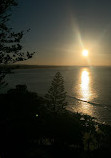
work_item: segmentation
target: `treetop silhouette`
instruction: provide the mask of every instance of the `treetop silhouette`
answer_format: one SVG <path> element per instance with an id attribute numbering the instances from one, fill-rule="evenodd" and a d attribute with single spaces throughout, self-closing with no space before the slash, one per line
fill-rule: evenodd
<path id="1" fill-rule="evenodd" d="M 21 41 L 23 37 L 24 33 L 24 31 L 18 32 L 14 32 L 12 28 L 10 28 L 7 22 L 10 20 L 10 16 L 11 16 L 10 12 L 12 7 L 17 5 L 17 2 L 14 0 L 0 0 L 0 66 L 5 64 L 16 63 L 14 62 L 23 61 L 32 58 L 35 52 L 29 53 L 31 52 L 22 52 L 23 45 L 22 47 Z M 0 68 L 0 88 L 4 86 L 5 84 L 4 78 L 7 73 L 7 72 L 3 66 L 1 67 Z"/>
<path id="2" fill-rule="evenodd" d="M 64 109 L 65 106 L 67 106 L 66 97 L 66 93 L 64 87 L 64 81 L 62 76 L 60 72 L 57 72 L 54 77 L 52 81 L 51 85 L 48 91 L 48 92 L 45 97 L 47 101 L 47 103 L 50 109 L 54 111 L 58 111 Z"/>

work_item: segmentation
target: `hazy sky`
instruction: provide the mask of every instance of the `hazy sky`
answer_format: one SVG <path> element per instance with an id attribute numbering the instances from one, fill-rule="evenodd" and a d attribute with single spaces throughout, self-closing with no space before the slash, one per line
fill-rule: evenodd
<path id="1" fill-rule="evenodd" d="M 34 51 L 38 52 L 33 58 L 26 63 L 31 64 L 54 65 L 111 65 L 111 0 L 17 0 L 19 5 L 14 8 L 12 17 L 11 18 L 11 24 L 15 30 L 19 31 L 22 30 L 26 30 L 29 28 L 32 30 L 26 34 L 23 40 L 23 45 L 25 50 Z M 83 57 L 81 53 L 83 49 L 89 49 L 89 57 Z"/>

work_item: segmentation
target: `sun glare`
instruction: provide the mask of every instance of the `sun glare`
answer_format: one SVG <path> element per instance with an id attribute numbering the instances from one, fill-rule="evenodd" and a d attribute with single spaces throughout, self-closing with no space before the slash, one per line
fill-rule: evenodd
<path id="1" fill-rule="evenodd" d="M 83 50 L 82 53 L 83 56 L 88 56 L 88 50 Z"/>

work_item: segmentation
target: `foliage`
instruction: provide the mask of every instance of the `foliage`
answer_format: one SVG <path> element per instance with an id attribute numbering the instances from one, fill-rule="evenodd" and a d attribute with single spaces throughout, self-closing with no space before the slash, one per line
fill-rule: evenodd
<path id="1" fill-rule="evenodd" d="M 5 71 L 4 73 L 3 70 L 0 70 L 0 89 L 6 86 L 7 84 L 4 79 L 6 75 Z"/>
<path id="2" fill-rule="evenodd" d="M 66 105 L 67 107 L 67 102 L 65 101 L 66 97 L 66 92 L 64 90 L 64 81 L 62 75 L 61 76 L 60 72 L 57 72 L 54 77 L 51 84 L 50 89 L 49 88 L 47 95 L 46 93 L 45 97 L 47 101 L 48 106 L 51 110 L 56 111 L 62 110 Z"/>
<path id="3" fill-rule="evenodd" d="M 5 64 L 14 63 L 20 61 L 26 60 L 33 57 L 34 52 L 32 53 L 26 52 L 22 52 L 22 48 L 21 41 L 23 37 L 24 33 L 24 31 L 18 32 L 14 32 L 12 28 L 9 27 L 7 22 L 10 20 L 10 12 L 12 7 L 17 5 L 18 4 L 14 1 L 16 0 L 1 0 L 0 3 L 0 65 Z M 4 78 L 5 77 L 4 70 L 1 70 L 0 73 L 0 84 L 3 85 L 4 83 L 4 81 L 2 81 Z"/>
<path id="4" fill-rule="evenodd" d="M 9 15 L 10 17 L 9 11 L 13 5 L 14 6 L 18 4 L 13 0 L 1 0 L 0 3 L 0 64 L 15 63 L 13 62 L 22 61 L 28 59 L 32 57 L 33 53 L 31 53 L 27 52 L 26 54 L 22 52 L 21 53 L 22 47 L 22 45 L 20 43 L 22 38 L 24 34 L 24 32 L 23 31 L 15 33 L 11 27 L 10 29 L 7 23 L 9 20 Z"/>

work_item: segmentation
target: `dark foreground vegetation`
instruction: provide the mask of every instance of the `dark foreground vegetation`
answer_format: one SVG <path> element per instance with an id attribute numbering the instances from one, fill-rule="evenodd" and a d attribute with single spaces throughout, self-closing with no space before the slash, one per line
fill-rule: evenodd
<path id="1" fill-rule="evenodd" d="M 72 113 L 68 111 L 64 108 L 56 110 L 47 107 L 47 100 L 39 96 L 35 93 L 28 91 L 26 85 L 17 85 L 15 89 L 12 89 L 7 92 L 7 94 L 1 94 L 0 97 L 0 156 L 3 158 L 7 158 L 11 157 L 12 158 L 23 157 L 36 158 L 34 157 L 41 158 L 46 158 L 69 157 L 69 158 L 76 157 L 80 157 L 84 158 L 89 157 L 99 157 L 99 156 L 103 157 L 108 156 L 111 152 L 111 127 L 108 125 L 104 125 L 96 122 L 95 119 L 89 116 L 76 113 Z"/>

